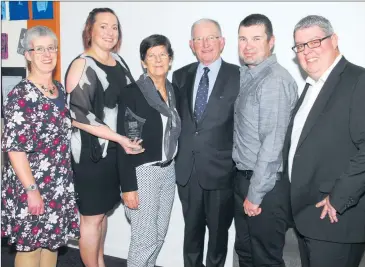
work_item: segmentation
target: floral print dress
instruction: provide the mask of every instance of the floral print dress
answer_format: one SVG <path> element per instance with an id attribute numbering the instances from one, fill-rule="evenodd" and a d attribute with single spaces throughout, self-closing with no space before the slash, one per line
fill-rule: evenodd
<path id="1" fill-rule="evenodd" d="M 79 234 L 78 212 L 76 205 L 71 164 L 70 142 L 71 134 L 71 121 L 67 104 L 62 111 L 32 83 L 24 78 L 8 95 L 4 107 L 4 129 L 2 141 L 2 148 L 4 152 L 14 151 L 25 152 L 27 156 L 34 177 L 45 205 L 45 214 L 38 216 L 28 213 L 27 193 L 15 173 L 10 161 L 6 162 L 2 173 L 1 190 L 2 201 L 1 206 L 1 235 L 9 237 L 9 244 L 15 243 L 17 251 L 31 251 L 41 247 L 53 250 L 66 244 L 69 238 L 77 238 Z M 56 86 L 66 94 L 61 84 L 55 81 Z"/>

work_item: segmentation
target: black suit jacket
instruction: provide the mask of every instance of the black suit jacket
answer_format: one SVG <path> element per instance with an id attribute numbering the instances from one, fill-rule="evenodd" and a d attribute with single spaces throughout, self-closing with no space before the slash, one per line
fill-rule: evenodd
<path id="1" fill-rule="evenodd" d="M 239 67 L 222 61 L 220 69 L 211 94 L 201 120 L 197 124 L 194 120 L 192 102 L 194 84 L 198 63 L 193 63 L 178 70 L 173 73 L 173 82 L 179 89 L 179 101 L 178 110 L 181 118 L 182 126 L 182 131 L 179 140 L 179 150 L 176 159 L 176 173 L 177 183 L 183 186 L 186 185 L 191 175 L 197 175 L 199 183 L 204 189 L 217 189 L 232 188 L 232 182 L 234 166 L 232 158 L 233 134 L 233 119 L 234 105 L 239 89 Z"/>
<path id="2" fill-rule="evenodd" d="M 321 240 L 345 243 L 365 242 L 365 200 L 363 196 L 365 191 L 365 69 L 355 65 L 342 58 L 335 67 L 324 84 L 308 116 L 302 131 L 293 161 L 291 180 L 291 203 L 295 226 L 301 234 L 310 238 Z M 323 208 L 316 208 L 315 204 L 329 195 L 331 203 L 338 212 L 338 223 L 330 224 L 328 217 L 322 220 L 319 218 Z M 294 117 L 304 98 L 303 94 L 299 100 L 288 128 L 283 153 L 285 161 L 285 175 L 288 176 L 287 163 Z"/>
<path id="3" fill-rule="evenodd" d="M 126 109 L 129 108 L 134 114 L 146 120 L 143 126 L 141 139 L 143 140 L 142 145 L 145 150 L 144 152 L 136 155 L 130 154 L 126 154 L 123 148 L 119 144 L 117 147 L 117 164 L 122 193 L 123 192 L 138 191 L 138 187 L 136 175 L 136 169 L 137 167 L 146 163 L 162 160 L 163 134 L 163 127 L 161 115 L 157 110 L 150 106 L 137 84 L 138 83 L 133 82 L 122 89 L 118 104 L 117 131 L 120 134 L 125 136 L 126 134 L 124 123 Z M 174 86 L 175 95 L 178 94 L 178 90 Z M 151 90 L 155 90 L 153 87 Z"/>

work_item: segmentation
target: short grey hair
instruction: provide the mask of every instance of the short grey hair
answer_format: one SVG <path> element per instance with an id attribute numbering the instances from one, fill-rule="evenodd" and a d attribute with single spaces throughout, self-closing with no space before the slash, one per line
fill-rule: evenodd
<path id="1" fill-rule="evenodd" d="M 294 38 L 295 37 L 295 33 L 299 30 L 316 26 L 320 27 L 322 29 L 326 36 L 331 35 L 334 33 L 333 27 L 332 26 L 329 20 L 321 16 L 317 15 L 309 15 L 300 20 L 295 26 L 293 34 Z"/>
<path id="2" fill-rule="evenodd" d="M 44 36 L 48 36 L 52 38 L 55 42 L 56 46 L 58 45 L 58 39 L 56 35 L 52 30 L 45 26 L 34 26 L 26 31 L 23 41 L 23 44 L 22 44 L 25 50 L 26 51 L 27 51 L 32 48 L 33 48 L 31 44 L 33 40 L 39 37 Z"/>
<path id="3" fill-rule="evenodd" d="M 193 25 L 191 27 L 191 39 L 193 39 L 194 38 L 193 33 L 195 26 L 199 25 L 197 24 L 206 23 L 213 23 L 217 28 L 219 32 L 220 38 L 222 35 L 222 31 L 220 25 L 217 21 L 216 21 L 212 19 L 204 18 L 202 19 L 201 19 L 193 23 Z"/>

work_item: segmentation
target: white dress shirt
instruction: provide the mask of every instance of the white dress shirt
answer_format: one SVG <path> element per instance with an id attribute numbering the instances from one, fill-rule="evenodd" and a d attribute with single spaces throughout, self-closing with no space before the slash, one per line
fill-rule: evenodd
<path id="1" fill-rule="evenodd" d="M 201 63 L 199 63 L 196 74 L 193 91 L 192 107 L 193 111 L 195 107 L 195 102 L 199 84 L 202 76 L 204 72 L 204 67 L 208 67 L 210 71 L 208 72 L 209 84 L 209 88 L 208 92 L 207 101 L 208 102 L 211 94 L 221 66 L 222 62 L 222 58 L 218 58 L 217 60 L 210 64 L 211 65 L 206 66 Z"/>
<path id="2" fill-rule="evenodd" d="M 291 181 L 292 168 L 294 156 L 297 149 L 297 146 L 304 126 L 310 111 L 314 104 L 322 88 L 328 77 L 334 68 L 342 57 L 341 53 L 335 60 L 331 66 L 326 70 L 320 78 L 316 81 L 309 77 L 307 77 L 306 82 L 310 85 L 302 103 L 300 107 L 295 116 L 293 126 L 291 137 L 291 144 L 288 157 L 288 168 L 289 180 Z"/>
<path id="3" fill-rule="evenodd" d="M 164 148 L 164 143 L 165 133 L 167 125 L 168 117 L 167 117 L 162 114 L 160 114 L 162 122 L 163 129 L 162 132 L 163 133 L 162 138 L 162 157 L 161 161 L 158 161 L 148 162 L 142 165 L 143 166 L 149 166 L 154 164 L 155 163 L 159 162 L 163 162 L 167 160 L 167 159 Z M 178 144 L 177 143 L 174 154 L 172 158 L 174 159 L 177 153 L 178 148 Z M 169 107 L 169 104 L 167 100 L 166 103 Z"/>

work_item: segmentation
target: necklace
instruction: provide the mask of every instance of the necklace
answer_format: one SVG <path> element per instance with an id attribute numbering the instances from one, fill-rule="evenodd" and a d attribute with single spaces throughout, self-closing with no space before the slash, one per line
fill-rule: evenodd
<path id="1" fill-rule="evenodd" d="M 35 84 L 41 85 L 40 86 L 44 92 L 47 92 L 45 93 L 49 92 L 51 96 L 52 95 L 53 95 L 55 91 L 55 87 L 53 83 L 50 87 L 46 87 L 42 84 L 38 83 Z"/>

